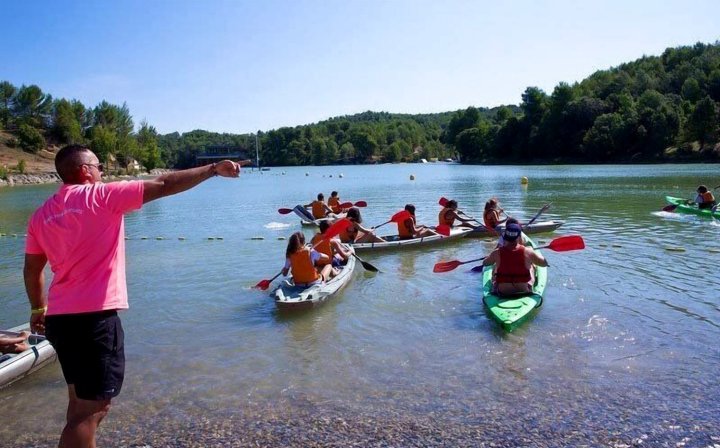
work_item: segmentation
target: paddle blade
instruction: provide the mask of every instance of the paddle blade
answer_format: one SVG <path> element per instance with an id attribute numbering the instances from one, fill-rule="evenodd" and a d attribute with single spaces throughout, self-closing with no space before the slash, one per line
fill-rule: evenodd
<path id="1" fill-rule="evenodd" d="M 450 226 L 443 224 L 442 225 L 438 225 L 435 230 L 436 230 L 436 232 L 444 236 L 449 236 L 451 232 L 451 230 Z"/>
<path id="2" fill-rule="evenodd" d="M 475 266 L 469 271 L 475 273 L 479 273 L 483 272 L 484 268 L 484 265 L 477 265 L 479 266 Z"/>
<path id="3" fill-rule="evenodd" d="M 283 215 L 288 214 L 293 212 L 293 209 L 284 208 L 280 208 L 279 210 L 278 208 L 278 213 Z"/>
<path id="4" fill-rule="evenodd" d="M 439 205 L 444 207 L 447 204 L 448 200 L 447 198 L 443 197 L 441 197 L 438 202 Z"/>
<path id="5" fill-rule="evenodd" d="M 367 202 L 365 201 L 358 201 L 353 204 L 357 207 L 364 208 L 362 207 L 367 207 Z"/>
<path id="6" fill-rule="evenodd" d="M 398 212 L 391 217 L 390 222 L 394 222 L 397 223 L 402 222 L 413 217 L 412 216 L 407 210 L 403 210 L 399 212 Z"/>
<path id="7" fill-rule="evenodd" d="M 358 256 L 353 253 L 353 254 L 358 261 L 360 261 L 360 262 L 364 269 L 365 269 L 372 272 L 379 272 L 379 269 L 370 263 L 366 261 L 365 261 Z"/>
<path id="8" fill-rule="evenodd" d="M 447 272 L 451 271 L 455 269 L 463 263 L 457 260 L 452 260 L 452 261 L 436 263 L 433 268 L 433 273 L 440 273 Z"/>
<path id="9" fill-rule="evenodd" d="M 334 223 L 327 229 L 323 235 L 323 239 L 329 240 L 338 235 L 344 231 L 350 226 L 352 225 L 352 222 L 346 218 L 344 218 L 339 220 Z"/>
<path id="10" fill-rule="evenodd" d="M 678 206 L 674 204 L 670 204 L 662 208 L 662 211 L 669 212 L 673 212 L 677 207 Z"/>
<path id="11" fill-rule="evenodd" d="M 580 250 L 585 248 L 584 240 L 581 236 L 577 235 L 571 235 L 558 238 L 552 241 L 547 247 L 552 250 L 560 252 L 565 251 Z"/>
<path id="12" fill-rule="evenodd" d="M 256 289 L 263 290 L 263 291 L 268 289 L 271 283 L 271 280 L 267 279 L 263 280 L 261 280 L 261 281 L 253 287 Z"/>
<path id="13" fill-rule="evenodd" d="M 353 206 L 353 203 L 351 202 L 345 202 L 338 205 L 339 208 L 349 208 Z"/>

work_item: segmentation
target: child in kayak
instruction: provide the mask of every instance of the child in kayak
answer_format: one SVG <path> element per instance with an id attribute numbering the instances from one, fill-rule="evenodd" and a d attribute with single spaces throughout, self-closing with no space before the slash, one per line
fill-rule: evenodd
<path id="1" fill-rule="evenodd" d="M 438 233 L 426 226 L 416 224 L 415 211 L 415 206 L 412 204 L 405 204 L 404 210 L 408 211 L 413 216 L 403 221 L 397 223 L 398 229 L 398 235 L 401 240 L 425 237 L 436 235 L 438 235 Z"/>
<path id="2" fill-rule="evenodd" d="M 324 196 L 321 192 L 317 196 L 317 200 L 303 206 L 303 207 L 311 209 L 311 213 L 315 219 L 321 219 L 333 214 L 333 210 L 324 202 Z"/>
<path id="3" fill-rule="evenodd" d="M 331 209 L 333 213 L 338 214 L 344 211 L 339 207 L 339 206 L 341 202 L 337 191 L 332 191 L 330 197 L 328 201 L 328 205 Z"/>
<path id="4" fill-rule="evenodd" d="M 331 274 L 332 278 L 338 274 L 337 267 L 344 265 L 351 256 L 354 250 L 351 247 L 348 251 L 336 236 L 328 240 L 322 237 L 330 226 L 326 221 L 320 221 L 319 226 L 320 232 L 313 236 L 311 243 L 317 251 L 328 256 L 329 261 L 323 260 L 316 261 L 315 265 L 320 270 L 325 269 L 326 264 L 332 266 Z"/>
<path id="5" fill-rule="evenodd" d="M 500 224 L 504 223 L 508 218 L 502 219 L 500 218 L 501 214 L 505 212 L 499 207 L 499 203 L 496 198 L 492 198 L 487 201 L 484 210 L 483 217 L 484 225 L 490 230 L 494 230 Z"/>
<path id="6" fill-rule="evenodd" d="M 348 210 L 346 217 L 352 224 L 344 231 L 339 234 L 342 243 L 357 243 L 380 242 L 385 242 L 384 239 L 375 235 L 372 229 L 367 229 L 361 225 L 362 221 L 360 210 L 356 207 L 353 207 Z"/>
<path id="7" fill-rule="evenodd" d="M 475 220 L 471 219 L 462 218 L 457 212 L 458 206 L 457 201 L 453 200 L 449 200 L 440 212 L 438 216 L 438 225 L 446 225 L 452 227 L 456 220 L 460 222 L 459 227 L 467 227 L 474 228 L 475 226 L 471 223 Z"/>
<path id="8" fill-rule="evenodd" d="M 520 243 L 522 231 L 520 225 L 516 223 L 511 223 L 506 225 L 503 235 L 504 246 L 496 248 L 483 262 L 483 266 L 495 266 L 494 279 L 494 288 L 496 293 L 500 295 L 513 295 L 531 292 L 535 279 L 534 266 L 548 267 L 548 263 L 542 255 L 531 248 Z"/>
<path id="9" fill-rule="evenodd" d="M 321 282 L 330 278 L 332 267 L 330 263 L 330 257 L 312 248 L 306 247 L 304 234 L 299 231 L 292 234 L 289 239 L 286 251 L 286 261 L 282 271 L 283 276 L 287 276 L 291 270 L 295 286 L 310 286 Z M 318 261 L 323 261 L 328 262 L 318 271 L 315 266 Z"/>
<path id="10" fill-rule="evenodd" d="M 697 203 L 699 209 L 712 209 L 716 205 L 716 201 L 711 191 L 704 185 L 700 185 L 697 190 L 697 195 L 695 199 L 695 203 Z"/>

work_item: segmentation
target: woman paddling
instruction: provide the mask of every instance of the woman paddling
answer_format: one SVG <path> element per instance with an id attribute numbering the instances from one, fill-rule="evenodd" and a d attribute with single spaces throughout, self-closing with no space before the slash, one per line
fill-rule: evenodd
<path id="1" fill-rule="evenodd" d="M 362 219 L 360 211 L 358 207 L 353 207 L 348 210 L 346 217 L 352 224 L 344 231 L 339 234 L 342 243 L 359 243 L 386 242 L 383 238 L 376 236 L 373 231 L 362 226 Z"/>
<path id="2" fill-rule="evenodd" d="M 458 207 L 457 201 L 453 200 L 449 200 L 440 212 L 438 216 L 438 225 L 446 225 L 452 227 L 456 220 L 461 222 L 459 226 L 464 227 L 468 227 L 473 228 L 475 227 L 472 222 L 476 221 L 472 219 L 467 219 L 460 216 L 457 211 Z"/>
<path id="3" fill-rule="evenodd" d="M 483 218 L 484 223 L 487 228 L 491 230 L 495 230 L 498 225 L 504 223 L 508 218 L 502 219 L 500 218 L 501 214 L 505 212 L 499 207 L 499 203 L 496 198 L 492 198 L 487 201 L 484 209 Z"/>
<path id="4" fill-rule="evenodd" d="M 298 231 L 292 234 L 289 239 L 286 251 L 286 261 L 281 273 L 285 276 L 292 270 L 293 281 L 296 286 L 305 287 L 312 286 L 330 278 L 332 267 L 329 263 L 330 259 L 328 256 L 311 248 L 306 247 L 304 234 Z M 328 263 L 322 267 L 319 273 L 315 266 L 318 261 L 324 261 Z"/>
<path id="5" fill-rule="evenodd" d="M 399 239 L 404 240 L 409 239 L 426 237 L 438 235 L 438 233 L 426 226 L 416 224 L 415 211 L 415 206 L 412 204 L 406 204 L 404 209 L 410 213 L 411 217 L 403 221 L 397 223 Z"/>

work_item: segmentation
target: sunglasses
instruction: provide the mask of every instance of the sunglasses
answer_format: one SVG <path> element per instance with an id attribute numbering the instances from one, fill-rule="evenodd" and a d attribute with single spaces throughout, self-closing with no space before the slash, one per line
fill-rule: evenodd
<path id="1" fill-rule="evenodd" d="M 98 171 L 103 172 L 104 170 L 104 166 L 102 163 L 94 164 L 88 163 L 85 163 L 80 165 L 81 166 L 90 166 L 94 167 L 98 169 Z"/>

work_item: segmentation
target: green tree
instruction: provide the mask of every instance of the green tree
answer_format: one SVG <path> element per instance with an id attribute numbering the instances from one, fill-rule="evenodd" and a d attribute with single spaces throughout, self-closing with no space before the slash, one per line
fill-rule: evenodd
<path id="1" fill-rule="evenodd" d="M 90 133 L 90 146 L 92 150 L 98 157 L 101 161 L 105 161 L 109 166 L 109 161 L 114 159 L 118 141 L 117 134 L 112 130 L 103 126 L 94 126 Z"/>
<path id="2" fill-rule="evenodd" d="M 719 124 L 719 113 L 717 104 L 708 96 L 698 102 L 687 122 L 686 129 L 689 138 L 699 140 L 702 148 L 706 141 L 714 139 L 717 135 Z"/>
<path id="3" fill-rule="evenodd" d="M 373 157 L 378 148 L 378 144 L 367 126 L 353 126 L 349 132 L 349 139 L 356 151 L 356 156 L 360 158 L 362 161 L 366 161 Z"/>
<path id="4" fill-rule="evenodd" d="M 82 142 L 82 131 L 80 122 L 78 121 L 72 104 L 64 99 L 56 101 L 54 109 L 53 128 L 52 130 L 55 137 L 62 143 L 70 144 Z"/>
<path id="5" fill-rule="evenodd" d="M 22 123 L 19 127 L 17 134 L 19 145 L 22 149 L 29 152 L 36 153 L 45 147 L 45 140 L 41 133 L 36 129 L 28 124 Z"/>
<path id="6" fill-rule="evenodd" d="M 701 99 L 703 94 L 702 90 L 698 82 L 695 78 L 687 78 L 683 84 L 681 90 L 681 97 L 693 103 L 695 103 Z"/>
<path id="7" fill-rule="evenodd" d="M 139 147 L 139 151 L 143 157 L 139 160 L 144 167 L 149 171 L 161 166 L 162 164 L 160 150 L 158 144 L 158 137 L 156 129 L 148 124 L 144 119 L 140 124 L 140 128 L 137 134 L 137 143 Z"/>
<path id="8" fill-rule="evenodd" d="M 13 101 L 13 114 L 17 120 L 36 128 L 43 128 L 49 120 L 49 118 L 52 108 L 52 96 L 44 93 L 37 85 L 23 86 L 17 91 Z"/>
<path id="9" fill-rule="evenodd" d="M 479 110 L 474 107 L 469 107 L 463 111 L 459 111 L 454 114 L 448 125 L 443 141 L 450 145 L 455 145 L 457 135 L 467 129 L 473 128 L 478 125 L 480 118 Z"/>
<path id="10" fill-rule="evenodd" d="M 11 121 L 13 105 L 13 100 L 18 89 L 8 81 L 2 81 L 0 84 L 0 126 L 7 128 Z"/>

